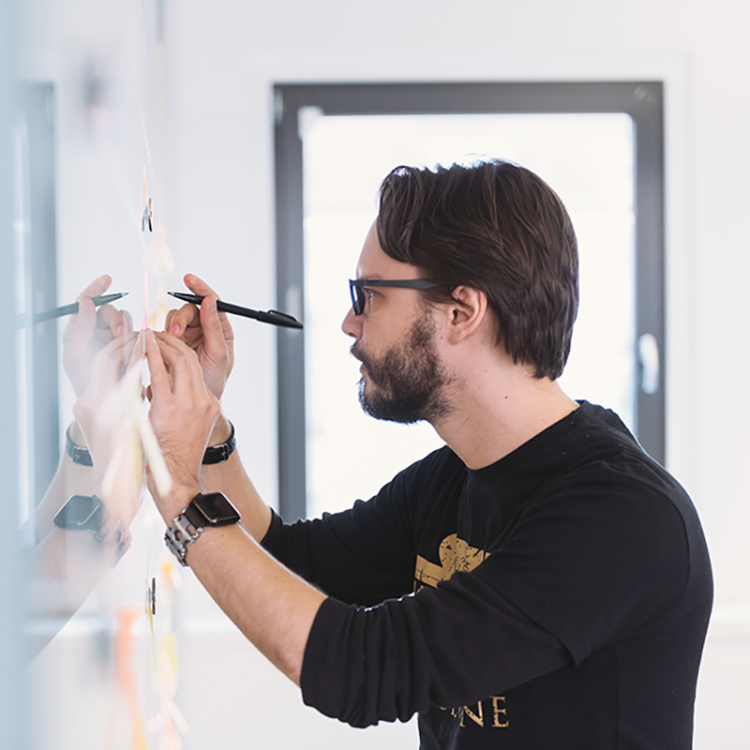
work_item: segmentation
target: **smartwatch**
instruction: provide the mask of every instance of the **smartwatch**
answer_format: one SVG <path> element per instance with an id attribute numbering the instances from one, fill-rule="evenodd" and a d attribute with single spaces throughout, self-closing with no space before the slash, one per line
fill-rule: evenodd
<path id="1" fill-rule="evenodd" d="M 70 530 L 88 530 L 98 542 L 103 543 L 115 541 L 120 545 L 123 538 L 123 533 L 119 520 L 107 513 L 101 499 L 95 495 L 90 496 L 73 494 L 53 518 L 53 525 L 59 528 Z"/>
<path id="2" fill-rule="evenodd" d="M 98 532 L 102 525 L 103 503 L 98 496 L 72 495 L 54 517 L 53 524 L 59 528 L 75 530 L 86 530 Z"/>
<path id="3" fill-rule="evenodd" d="M 167 546 L 177 558 L 182 566 L 188 566 L 185 559 L 187 552 L 187 545 L 193 543 L 203 532 L 207 528 L 226 526 L 235 524 L 240 521 L 240 514 L 224 494 L 218 492 L 207 494 L 198 494 L 191 500 L 190 504 L 173 519 L 173 525 L 165 532 L 165 541 Z"/>

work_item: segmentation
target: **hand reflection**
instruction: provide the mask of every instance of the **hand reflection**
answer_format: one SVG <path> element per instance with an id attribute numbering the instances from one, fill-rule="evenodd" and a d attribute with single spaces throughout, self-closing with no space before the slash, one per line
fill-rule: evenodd
<path id="1" fill-rule="evenodd" d="M 33 641 L 33 653 L 42 648 L 77 610 L 109 567 L 115 565 L 130 545 L 131 539 L 128 529 L 139 507 L 143 473 L 139 445 L 128 431 L 129 416 L 142 398 L 139 367 L 141 354 L 129 314 L 108 305 L 95 309 L 90 297 L 101 294 L 110 286 L 111 278 L 105 274 L 92 282 L 79 296 L 79 312 L 70 318 L 63 336 L 63 360 L 68 377 L 78 398 L 73 408 L 75 419 L 68 429 L 69 450 L 63 451 L 56 473 L 33 517 L 38 544 L 30 553 L 29 567 L 30 617 L 44 619 L 48 625 L 44 635 Z M 105 491 L 105 480 L 108 476 L 110 490 Z"/>
<path id="2" fill-rule="evenodd" d="M 105 346 L 115 338 L 132 331 L 132 319 L 127 311 L 118 310 L 110 304 L 96 309 L 90 298 L 103 294 L 109 287 L 112 281 L 111 277 L 105 274 L 96 279 L 84 289 L 78 297 L 79 311 L 68 320 L 63 335 L 63 365 L 77 397 L 83 393 L 89 381 L 96 354 Z"/>

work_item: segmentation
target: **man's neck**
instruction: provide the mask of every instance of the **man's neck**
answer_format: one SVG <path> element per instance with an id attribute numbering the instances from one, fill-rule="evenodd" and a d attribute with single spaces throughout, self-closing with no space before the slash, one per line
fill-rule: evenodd
<path id="1" fill-rule="evenodd" d="M 525 368 L 513 364 L 501 374 L 489 371 L 473 372 L 468 380 L 451 394 L 452 411 L 448 416 L 433 425 L 441 437 L 470 469 L 478 469 L 496 462 L 575 410 L 579 405 L 566 395 L 555 380 L 533 378 Z"/>

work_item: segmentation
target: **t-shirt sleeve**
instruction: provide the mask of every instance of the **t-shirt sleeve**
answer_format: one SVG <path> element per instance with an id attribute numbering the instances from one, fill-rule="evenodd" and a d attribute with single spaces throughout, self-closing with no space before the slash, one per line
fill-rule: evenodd
<path id="1" fill-rule="evenodd" d="M 346 603 L 371 605 L 409 593 L 413 587 L 413 573 L 416 556 L 414 534 L 414 502 L 418 494 L 413 487 L 424 485 L 424 476 L 431 464 L 425 460 L 405 469 L 368 501 L 357 500 L 349 510 L 287 525 L 275 513 L 268 532 L 262 542 L 263 546 L 281 562 L 326 593 Z"/>
<path id="2" fill-rule="evenodd" d="M 347 605 L 332 598 L 325 599 L 314 622 L 305 651 L 301 680 L 303 701 L 328 716 L 337 718 L 358 728 L 384 721 L 407 721 L 414 713 L 426 711 L 433 705 L 452 707 L 470 704 L 568 664 L 571 657 L 559 641 L 470 573 L 459 573 L 436 589 L 423 589 L 416 594 L 372 608 Z"/>

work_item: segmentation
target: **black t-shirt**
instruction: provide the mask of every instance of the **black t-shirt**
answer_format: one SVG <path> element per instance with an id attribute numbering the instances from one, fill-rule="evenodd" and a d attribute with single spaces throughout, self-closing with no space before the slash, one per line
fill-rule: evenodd
<path id="1" fill-rule="evenodd" d="M 276 516 L 263 544 L 278 558 L 328 594 L 314 622 L 304 656 L 301 683 L 305 702 L 356 727 L 409 718 L 418 711 L 422 750 L 481 748 L 544 750 L 689 749 L 696 681 L 712 600 L 712 581 L 707 548 L 695 509 L 681 486 L 642 450 L 614 413 L 583 402 L 580 408 L 499 461 L 480 470 L 469 470 L 447 446 L 401 472 L 369 502 L 357 501 L 352 510 L 285 527 Z"/>

